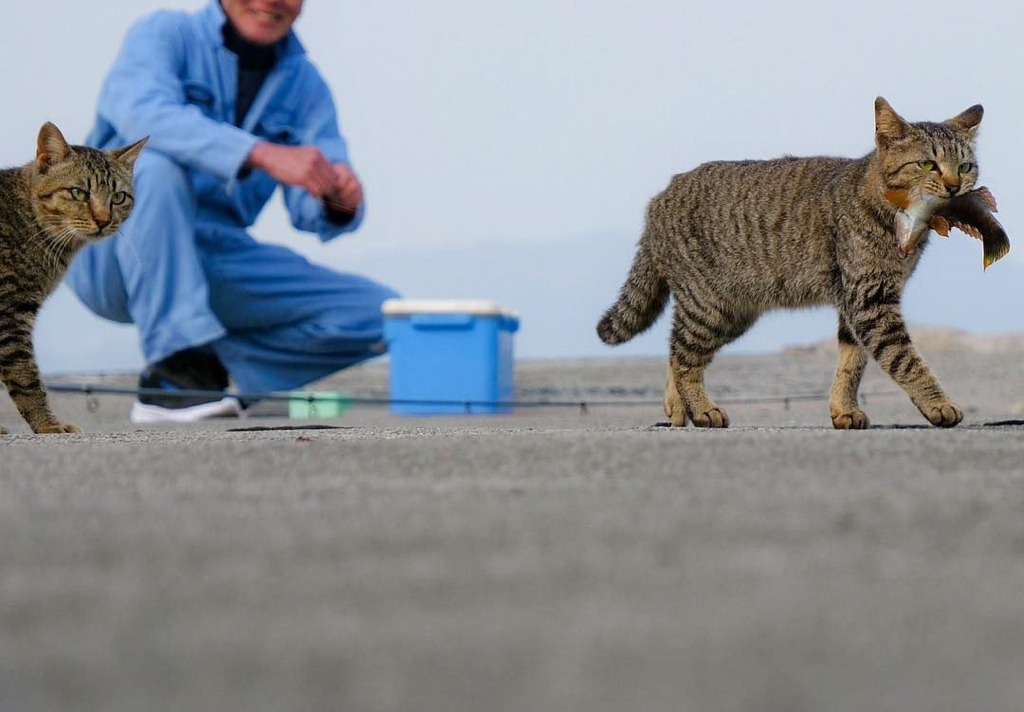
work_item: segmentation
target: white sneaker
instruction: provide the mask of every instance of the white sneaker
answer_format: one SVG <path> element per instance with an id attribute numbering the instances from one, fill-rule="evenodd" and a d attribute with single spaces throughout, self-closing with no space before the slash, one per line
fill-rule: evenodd
<path id="1" fill-rule="evenodd" d="M 134 402 L 130 415 L 130 421 L 135 424 L 148 424 L 164 422 L 175 422 L 180 423 L 193 422 L 216 417 L 237 417 L 244 411 L 237 397 L 227 396 L 220 400 L 181 408 L 171 408 L 142 403 L 138 401 Z"/>

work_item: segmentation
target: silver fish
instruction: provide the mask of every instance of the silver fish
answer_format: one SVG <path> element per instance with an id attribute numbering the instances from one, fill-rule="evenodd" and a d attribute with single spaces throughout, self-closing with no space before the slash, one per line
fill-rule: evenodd
<path id="1" fill-rule="evenodd" d="M 947 237 L 951 228 L 955 228 L 984 242 L 984 268 L 989 266 L 1009 251 L 1009 242 L 1002 227 L 992 214 L 997 211 L 996 201 L 988 187 L 980 187 L 962 195 L 946 198 L 931 194 L 922 194 L 919 188 L 890 190 L 885 193 L 886 199 L 898 208 L 893 222 L 897 249 L 903 257 L 910 255 L 928 231 L 932 229 Z"/>

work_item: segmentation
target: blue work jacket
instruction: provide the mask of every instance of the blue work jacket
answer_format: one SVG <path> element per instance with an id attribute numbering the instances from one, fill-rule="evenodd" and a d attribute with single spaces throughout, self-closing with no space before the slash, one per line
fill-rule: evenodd
<path id="1" fill-rule="evenodd" d="M 238 58 L 224 46 L 222 28 L 227 19 L 218 1 L 214 0 L 194 14 L 163 10 L 142 18 L 132 26 L 101 89 L 95 124 L 87 139 L 88 145 L 103 149 L 126 145 L 148 135 L 147 150 L 159 151 L 188 169 L 197 194 L 198 221 L 249 228 L 278 185 L 267 172 L 243 170 L 243 165 L 255 144 L 261 140 L 287 145 L 316 145 L 330 162 L 348 162 L 347 146 L 339 131 L 335 108 L 330 91 L 293 32 L 278 45 L 279 56 L 239 128 L 233 125 L 238 75 Z M 300 230 L 317 233 L 323 242 L 357 228 L 363 217 L 362 205 L 355 219 L 341 226 L 327 219 L 321 202 L 302 188 L 283 185 L 285 203 L 293 225 Z"/>

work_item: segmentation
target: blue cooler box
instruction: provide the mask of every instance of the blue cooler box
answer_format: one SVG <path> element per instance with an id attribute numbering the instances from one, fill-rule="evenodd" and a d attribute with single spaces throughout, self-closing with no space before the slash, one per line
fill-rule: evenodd
<path id="1" fill-rule="evenodd" d="M 392 412 L 404 414 L 453 414 L 476 413 L 490 414 L 510 411 L 513 398 L 513 335 L 519 325 L 518 316 L 489 300 L 415 300 L 389 299 L 383 303 L 384 331 L 390 354 L 390 392 Z"/>

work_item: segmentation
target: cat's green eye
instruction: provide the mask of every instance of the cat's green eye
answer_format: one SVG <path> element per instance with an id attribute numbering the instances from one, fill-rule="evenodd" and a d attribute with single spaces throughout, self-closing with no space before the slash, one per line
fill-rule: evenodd
<path id="1" fill-rule="evenodd" d="M 69 191 L 73 199 L 79 201 L 85 201 L 88 197 L 87 191 L 77 187 L 71 187 Z"/>
<path id="2" fill-rule="evenodd" d="M 927 160 L 923 160 L 918 162 L 919 167 L 927 171 L 937 171 L 938 169 L 937 163 L 935 161 Z"/>
<path id="3" fill-rule="evenodd" d="M 111 203 L 114 205 L 120 205 L 124 203 L 127 199 L 127 193 L 122 191 L 114 192 L 111 198 Z"/>
<path id="4" fill-rule="evenodd" d="M 959 166 L 959 173 L 962 174 L 969 173 L 973 168 L 973 164 L 968 162 L 969 163 L 964 163 Z"/>

